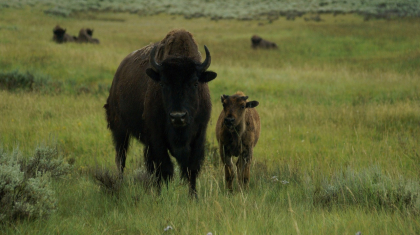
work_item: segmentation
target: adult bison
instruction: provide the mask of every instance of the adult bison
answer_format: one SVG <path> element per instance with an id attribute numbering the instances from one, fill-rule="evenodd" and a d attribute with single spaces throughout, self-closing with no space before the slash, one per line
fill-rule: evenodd
<path id="1" fill-rule="evenodd" d="M 268 41 L 263 39 L 259 36 L 255 35 L 253 35 L 251 39 L 252 45 L 251 43 L 252 48 L 256 49 L 260 48 L 267 49 L 276 49 L 278 48 L 276 44 L 276 43 Z"/>
<path id="2" fill-rule="evenodd" d="M 64 29 L 58 25 L 53 29 L 53 41 L 58 42 L 56 43 L 74 42 L 78 39 L 77 38 L 66 33 L 66 29 Z"/>
<path id="3" fill-rule="evenodd" d="M 77 38 L 77 42 L 82 43 L 88 43 L 99 44 L 99 40 L 95 38 L 91 37 L 93 36 L 93 29 L 85 28 L 87 29 L 84 28 L 80 29 L 79 34 Z"/>
<path id="4" fill-rule="evenodd" d="M 248 186 L 250 175 L 250 167 L 253 155 L 253 149 L 258 141 L 260 133 L 260 119 L 258 114 L 254 107 L 258 106 L 259 102 L 257 101 L 247 101 L 248 97 L 242 92 L 237 92 L 232 96 L 224 95 L 220 96 L 223 105 L 223 109 L 218 119 L 216 126 L 216 135 L 219 145 L 220 155 L 225 167 L 225 179 L 227 184 L 227 188 L 231 191 L 233 190 L 233 181 L 235 174 L 234 166 L 232 160 L 232 156 L 240 157 L 236 163 L 239 181 L 240 185 L 246 189 Z"/>
<path id="5" fill-rule="evenodd" d="M 174 157 L 180 166 L 181 177 L 188 180 L 190 195 L 196 196 L 196 180 L 204 159 L 204 148 L 207 124 L 210 118 L 211 104 L 209 89 L 207 83 L 217 77 L 216 72 L 206 71 L 210 65 L 211 59 L 210 53 L 205 45 L 206 60 L 201 64 L 201 56 L 198 50 L 198 46 L 190 33 L 184 30 L 175 30 L 168 33 L 162 41 L 142 48 L 129 54 L 121 63 L 115 75 L 105 107 L 108 125 L 112 132 L 116 153 L 115 162 L 121 174 L 124 170 L 130 137 L 135 137 L 145 145 L 144 152 L 146 166 L 149 173 L 156 175 L 158 188 L 160 188 L 162 179 L 167 182 L 173 177 L 174 169 L 169 153 Z"/>

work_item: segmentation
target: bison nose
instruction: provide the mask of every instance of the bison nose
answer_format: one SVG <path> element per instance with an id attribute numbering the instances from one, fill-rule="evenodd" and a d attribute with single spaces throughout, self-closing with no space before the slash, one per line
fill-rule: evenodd
<path id="1" fill-rule="evenodd" d="M 171 121 L 175 126 L 182 126 L 186 124 L 186 122 L 187 112 L 172 112 L 168 115 L 170 115 Z"/>
<path id="2" fill-rule="evenodd" d="M 224 119 L 224 122 L 226 126 L 230 126 L 234 124 L 235 118 L 231 117 L 228 117 Z"/>

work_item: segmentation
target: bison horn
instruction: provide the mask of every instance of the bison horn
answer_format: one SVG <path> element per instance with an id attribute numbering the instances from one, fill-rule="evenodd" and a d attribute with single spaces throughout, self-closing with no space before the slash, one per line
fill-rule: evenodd
<path id="1" fill-rule="evenodd" d="M 204 62 L 200 65 L 199 70 L 199 71 L 203 72 L 207 70 L 209 67 L 211 63 L 211 56 L 209 51 L 207 47 L 206 46 L 205 44 L 204 46 L 206 54 L 206 58 Z"/>
<path id="2" fill-rule="evenodd" d="M 161 65 L 156 62 L 155 57 L 156 52 L 157 48 L 157 46 L 154 46 L 154 47 L 151 52 L 150 57 L 150 63 L 153 69 L 157 72 L 159 72 L 161 69 Z"/>

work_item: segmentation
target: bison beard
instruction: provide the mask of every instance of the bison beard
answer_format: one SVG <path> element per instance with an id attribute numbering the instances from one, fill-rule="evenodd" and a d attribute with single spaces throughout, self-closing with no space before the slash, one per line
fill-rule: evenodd
<path id="1" fill-rule="evenodd" d="M 181 176 L 189 181 L 190 195 L 196 196 L 196 179 L 204 159 L 204 149 L 206 130 L 211 110 L 211 102 L 207 83 L 215 78 L 217 74 L 207 70 L 211 61 L 210 53 L 205 46 L 206 60 L 200 64 L 201 57 L 195 42 L 190 33 L 184 30 L 173 30 L 161 42 L 147 46 L 128 55 L 121 63 L 114 77 L 109 96 L 105 105 L 108 126 L 112 131 L 116 153 L 116 165 L 123 174 L 130 137 L 135 137 L 145 145 L 144 152 L 146 166 L 149 173 L 157 176 L 157 185 L 159 189 L 163 180 L 167 182 L 173 177 L 174 168 L 168 152 L 176 159 L 181 169 Z M 161 61 L 160 65 L 156 60 Z"/>

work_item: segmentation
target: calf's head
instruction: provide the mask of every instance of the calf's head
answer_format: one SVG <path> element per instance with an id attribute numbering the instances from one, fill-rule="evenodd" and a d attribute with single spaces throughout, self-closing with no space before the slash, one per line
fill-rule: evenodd
<path id="1" fill-rule="evenodd" d="M 241 123 L 244 119 L 247 108 L 253 108 L 259 105 L 259 101 L 247 101 L 248 97 L 241 92 L 238 92 L 232 96 L 224 95 L 221 96 L 221 101 L 223 105 L 223 109 L 224 115 L 223 125 L 229 129 L 232 130 Z"/>
<path id="2" fill-rule="evenodd" d="M 203 92 L 202 85 L 216 78 L 217 74 L 214 72 L 206 71 L 210 65 L 211 61 L 210 53 L 205 45 L 206 59 L 202 64 L 196 62 L 190 58 L 184 57 L 174 57 L 165 59 L 161 64 L 158 64 L 155 59 L 157 47 L 155 46 L 150 55 L 150 62 L 151 68 L 146 69 L 146 73 L 149 77 L 160 85 L 163 99 L 163 103 L 167 119 L 173 127 L 177 128 L 186 126 L 189 124 L 199 108 L 199 92 Z"/>

